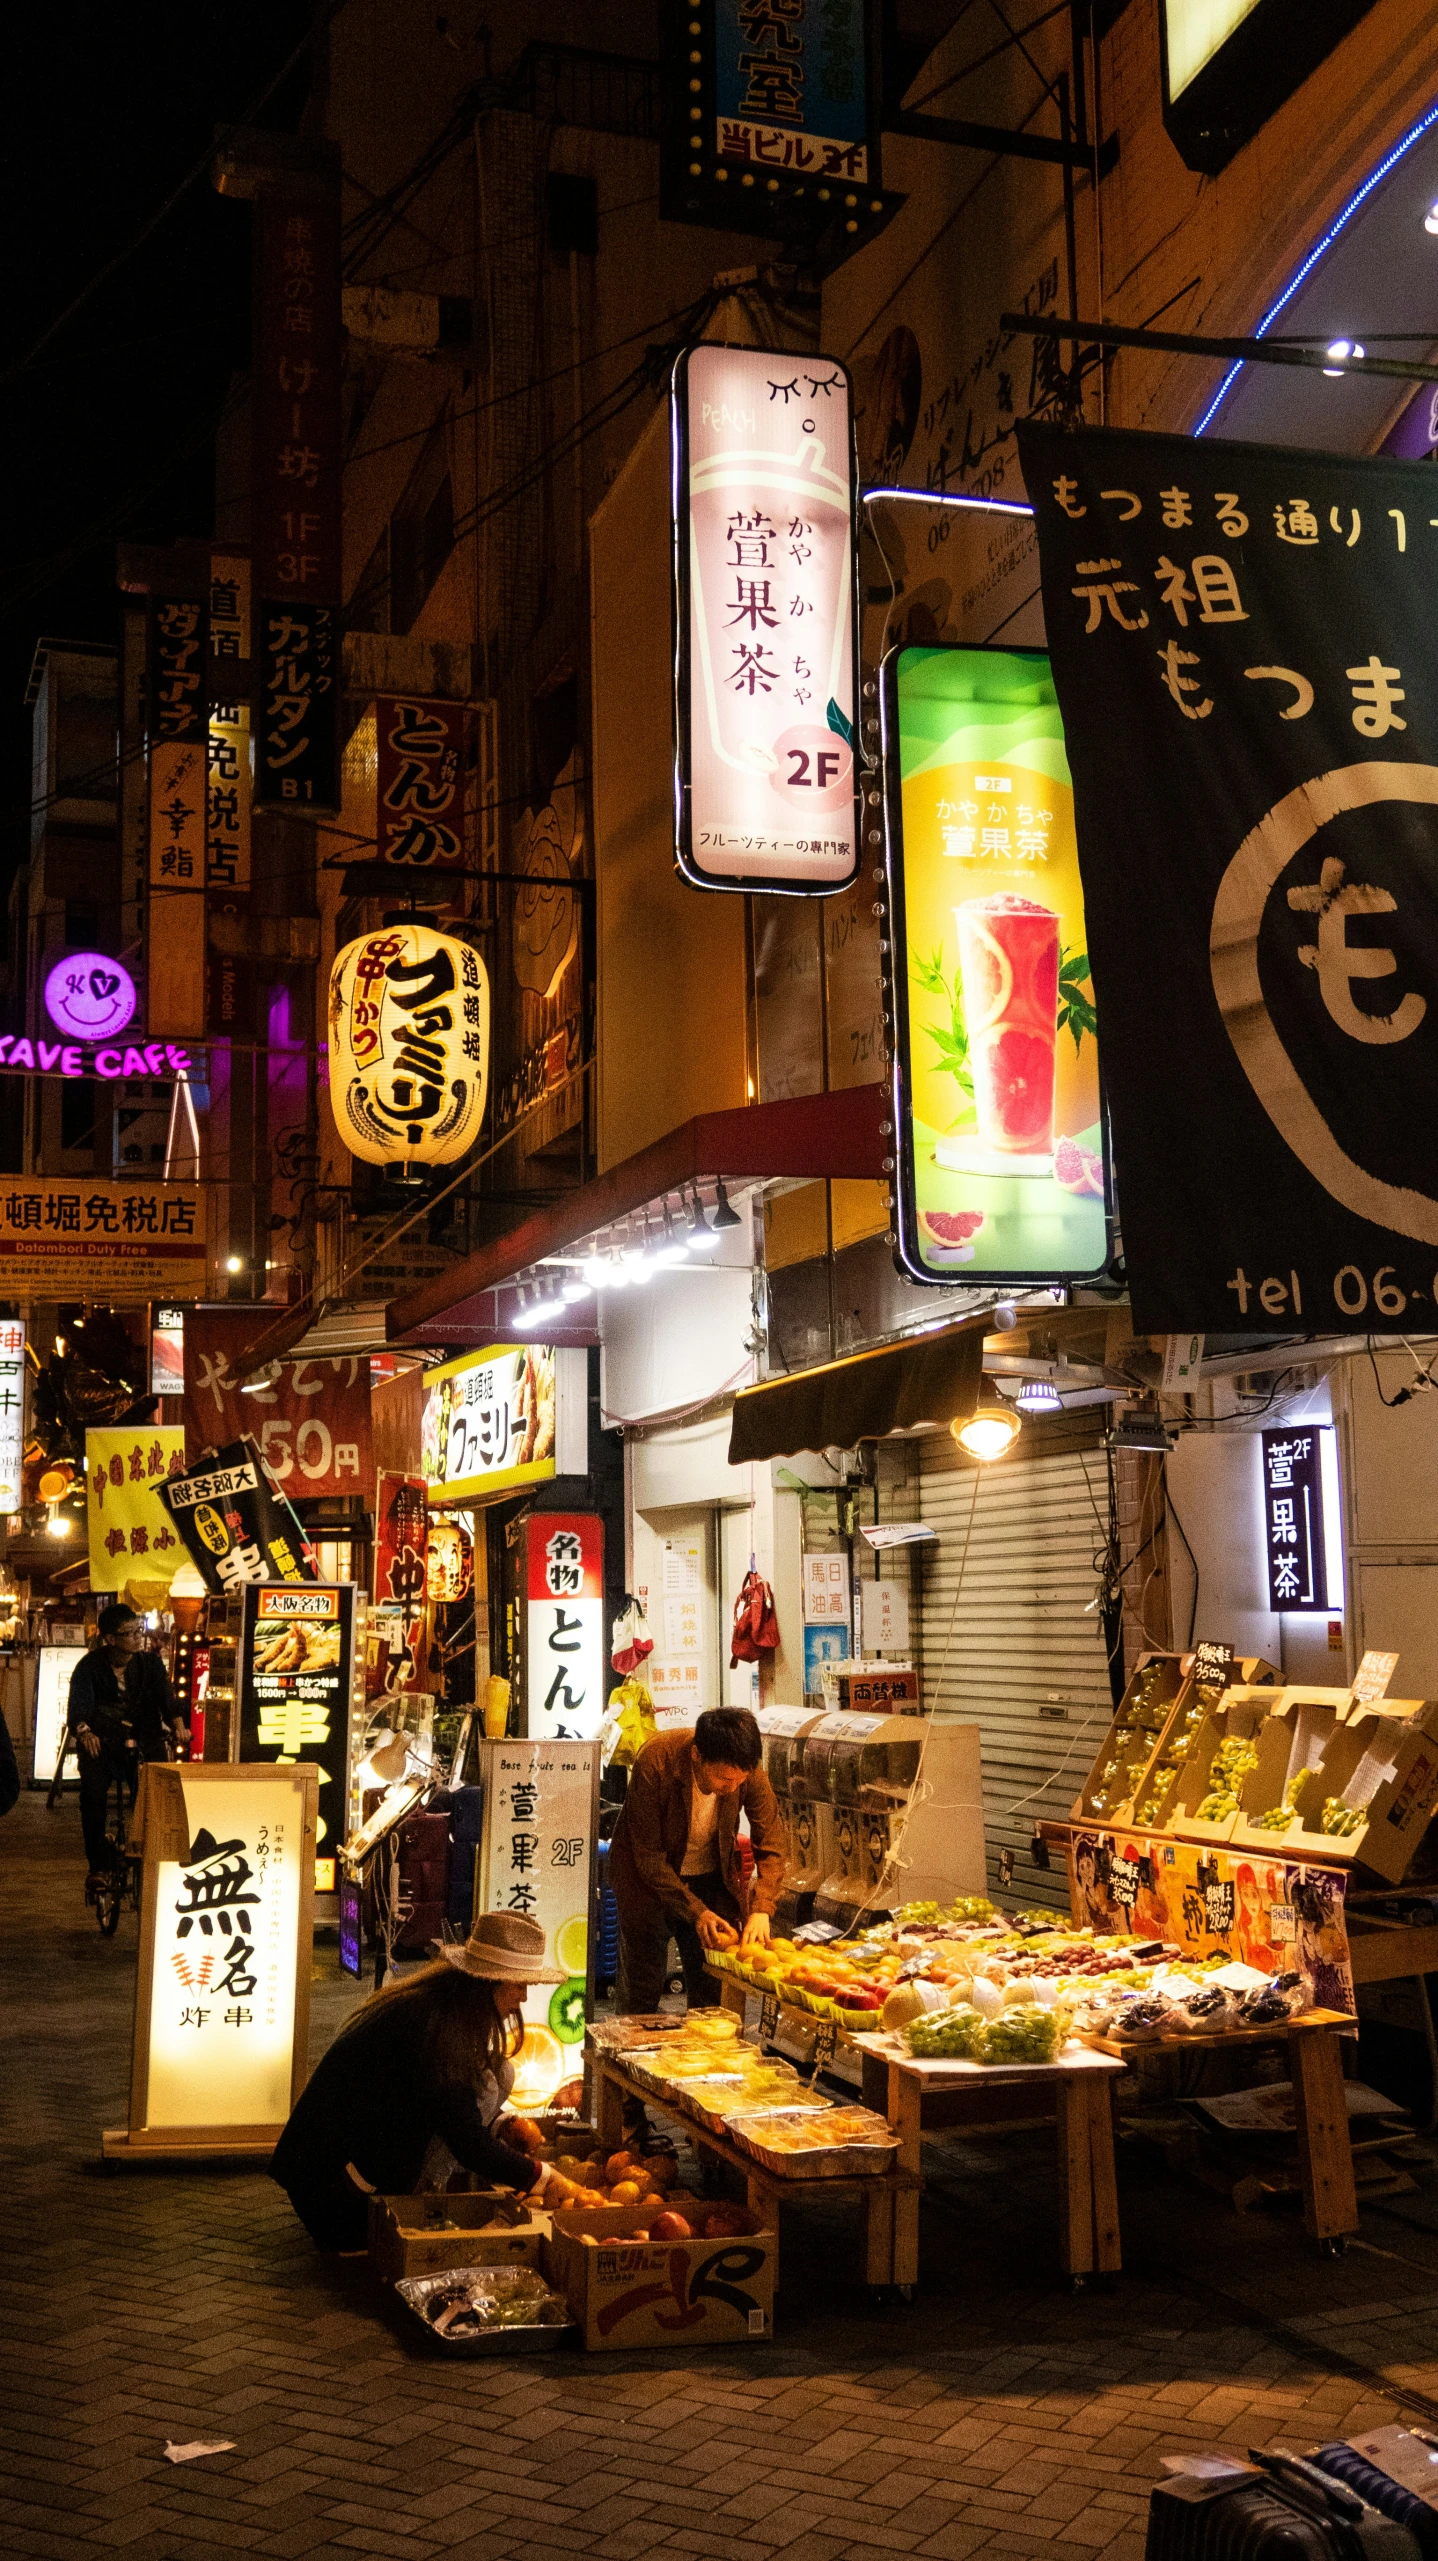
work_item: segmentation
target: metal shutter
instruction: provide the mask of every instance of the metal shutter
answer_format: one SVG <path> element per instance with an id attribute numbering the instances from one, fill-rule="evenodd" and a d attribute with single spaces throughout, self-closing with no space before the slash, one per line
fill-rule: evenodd
<path id="1" fill-rule="evenodd" d="M 1016 1851 L 1011 1900 L 1068 1909 L 1067 1883 L 1059 1861 L 1047 1872 L 1034 1867 L 1030 1847 L 1035 1816 L 1065 1817 L 1113 1711 L 1099 1613 L 1091 1610 L 1107 1505 L 1106 1467 L 1100 1440 L 1108 1409 L 1090 1408 L 1040 1424 L 1026 1423 L 1017 1451 L 996 1465 L 975 1467 L 943 1432 L 919 1441 L 918 1515 L 937 1529 L 938 1544 L 924 1546 L 917 1639 L 924 1698 L 935 1712 L 972 1720 L 980 1726 L 989 1878 L 995 1884 L 999 1849 Z M 972 1527 L 957 1614 L 954 1605 L 972 1504 Z"/>

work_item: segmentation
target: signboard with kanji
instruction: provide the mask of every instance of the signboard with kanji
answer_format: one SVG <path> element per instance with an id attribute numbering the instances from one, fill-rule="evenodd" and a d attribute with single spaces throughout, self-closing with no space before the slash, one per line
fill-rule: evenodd
<path id="1" fill-rule="evenodd" d="M 352 1585 L 270 1585 L 248 1587 L 244 1594 L 239 1683 L 238 1759 L 245 1763 L 308 1761 L 319 1769 L 316 1890 L 333 1890 L 335 1853 L 346 1832 L 347 1755 L 352 1697 L 356 1681 L 356 1587 Z"/>
<path id="2" fill-rule="evenodd" d="M 376 853 L 381 862 L 422 867 L 459 864 L 464 860 L 465 706 L 440 700 L 382 697 L 376 700 Z"/>
<path id="3" fill-rule="evenodd" d="M 185 1435 L 181 1428 L 137 1424 L 85 1432 L 85 1473 L 91 1590 L 119 1594 L 134 1584 L 156 1586 L 156 1599 L 148 1605 L 162 1606 L 177 1568 L 185 1559 L 185 1549 L 160 1496 L 160 1487 L 185 1467 Z"/>
<path id="4" fill-rule="evenodd" d="M 337 808 L 339 799 L 341 458 L 340 399 L 342 368 L 338 195 L 317 190 L 304 196 L 264 195 L 256 207 L 254 448 L 256 637 L 255 804 L 296 813 Z"/>
<path id="5" fill-rule="evenodd" d="M 675 816 L 677 865 L 692 886 L 714 889 L 826 893 L 849 887 L 859 868 L 860 804 L 854 738 L 858 714 L 856 485 L 850 376 L 838 359 L 704 343 L 678 358 L 672 384 L 676 582 Z"/>
<path id="6" fill-rule="evenodd" d="M 205 1448 L 224 1444 L 248 1429 L 255 1433 L 271 1477 L 291 1498 L 366 1493 L 373 1477 L 369 1360 L 362 1354 L 288 1356 L 271 1364 L 270 1373 L 257 1386 L 242 1387 L 248 1360 L 263 1357 L 265 1331 L 275 1323 L 273 1306 L 198 1308 L 187 1319 L 184 1337 L 184 1421 L 190 1452 L 197 1458 Z"/>
<path id="7" fill-rule="evenodd" d="M 26 1326 L 21 1319 L 0 1320 L 0 1512 L 7 1513 L 18 1510 L 21 1500 L 21 1468 L 25 1431 Z"/>
<path id="8" fill-rule="evenodd" d="M 430 1506 L 482 1501 L 561 1474 L 583 1475 L 587 1470 L 587 1356 L 583 1350 L 535 1345 L 489 1348 L 460 1356 L 424 1373 L 420 1464 L 429 1489 Z"/>
<path id="9" fill-rule="evenodd" d="M 608 1685 L 604 1632 L 603 1523 L 597 1515 L 533 1512 L 525 1522 L 527 1603 L 521 1713 L 530 1738 L 598 1738 L 603 1723 Z"/>
<path id="10" fill-rule="evenodd" d="M 194 1299 L 203 1295 L 207 1270 L 207 1192 L 197 1183 L 109 1182 L 38 1176 L 7 1178 L 0 1186 L 0 1297 L 23 1299 L 100 1299 L 109 1304 L 133 1304 L 155 1299 Z"/>
<path id="11" fill-rule="evenodd" d="M 1264 1497 L 1264 1528 L 1269 1606 L 1276 1611 L 1326 1611 L 1329 1606 L 1321 1474 L 1321 1430 L 1313 1425 L 1261 1433 Z"/>
<path id="12" fill-rule="evenodd" d="M 486 1742 L 481 1747 L 484 1812 L 476 1910 L 523 1913 L 545 1930 L 545 1962 L 564 1971 L 560 1986 L 532 1985 L 522 2006 L 523 2044 L 515 2063 L 514 2106 L 528 2108 L 543 2104 L 563 2082 L 581 2074 L 590 1985 L 589 1925 L 598 1779 L 597 1742 L 535 1740 Z"/>
<path id="13" fill-rule="evenodd" d="M 235 1594 L 256 1583 L 314 1583 L 315 1560 L 296 1513 L 284 1495 L 273 1484 L 256 1441 L 247 1436 L 221 1447 L 195 1469 L 166 1479 L 161 1498 L 209 1592 Z"/>

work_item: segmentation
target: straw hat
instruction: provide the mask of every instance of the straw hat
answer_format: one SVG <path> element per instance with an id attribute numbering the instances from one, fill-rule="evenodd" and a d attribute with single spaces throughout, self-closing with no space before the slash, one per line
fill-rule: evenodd
<path id="1" fill-rule="evenodd" d="M 452 1965 L 472 1975 L 495 1981 L 559 1984 L 568 1980 L 563 1969 L 544 1964 L 545 1932 L 538 1923 L 521 1914 L 491 1912 L 476 1917 L 466 1943 L 439 1943 L 438 1952 Z"/>

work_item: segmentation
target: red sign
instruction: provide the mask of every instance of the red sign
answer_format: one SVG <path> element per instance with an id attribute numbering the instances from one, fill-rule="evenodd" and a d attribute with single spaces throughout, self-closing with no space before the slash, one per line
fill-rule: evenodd
<path id="1" fill-rule="evenodd" d="M 249 1357 L 278 1311 L 264 1306 L 195 1309 L 186 1316 L 183 1417 L 191 1465 L 206 1446 L 223 1445 L 246 1433 L 255 1436 L 273 1478 L 290 1499 L 366 1492 L 373 1481 L 368 1359 L 360 1355 L 288 1358 L 278 1364 L 278 1374 L 251 1393 L 239 1388 Z"/>
<path id="2" fill-rule="evenodd" d="M 604 1643 L 603 1527 L 599 1516 L 533 1512 L 524 1523 L 527 1552 L 527 1599 L 522 1703 L 525 1735 L 532 1740 L 597 1738 L 602 1726 L 607 1695 L 607 1664 Z"/>
<path id="3" fill-rule="evenodd" d="M 420 1687 L 427 1658 L 425 1641 L 428 1516 L 425 1477 L 384 1470 L 377 1474 L 375 1510 L 374 1614 L 371 1620 L 371 1644 L 367 1659 L 366 1693 L 373 1699 Z"/>
<path id="4" fill-rule="evenodd" d="M 401 865 L 457 864 L 464 860 L 464 772 L 465 714 L 462 706 L 441 701 L 383 697 L 376 700 L 377 787 L 376 842 L 379 860 Z"/>
<path id="5" fill-rule="evenodd" d="M 255 806 L 304 812 L 339 807 L 341 544 L 341 324 L 338 197 L 318 189 L 308 195 L 262 195 L 257 203 L 253 463 L 257 678 L 254 698 Z"/>

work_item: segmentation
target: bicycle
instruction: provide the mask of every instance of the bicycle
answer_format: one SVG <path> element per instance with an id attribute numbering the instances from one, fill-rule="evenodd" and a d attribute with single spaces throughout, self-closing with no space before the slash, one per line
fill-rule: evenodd
<path id="1" fill-rule="evenodd" d="M 111 1780 L 107 1796 L 106 1845 L 107 1858 L 104 1870 L 87 1877 L 85 1889 L 86 1905 L 94 1908 L 102 1937 L 114 1937 L 122 1909 L 140 1911 L 142 1861 L 125 1846 L 128 1827 L 127 1796 L 127 1778 L 119 1773 Z"/>

